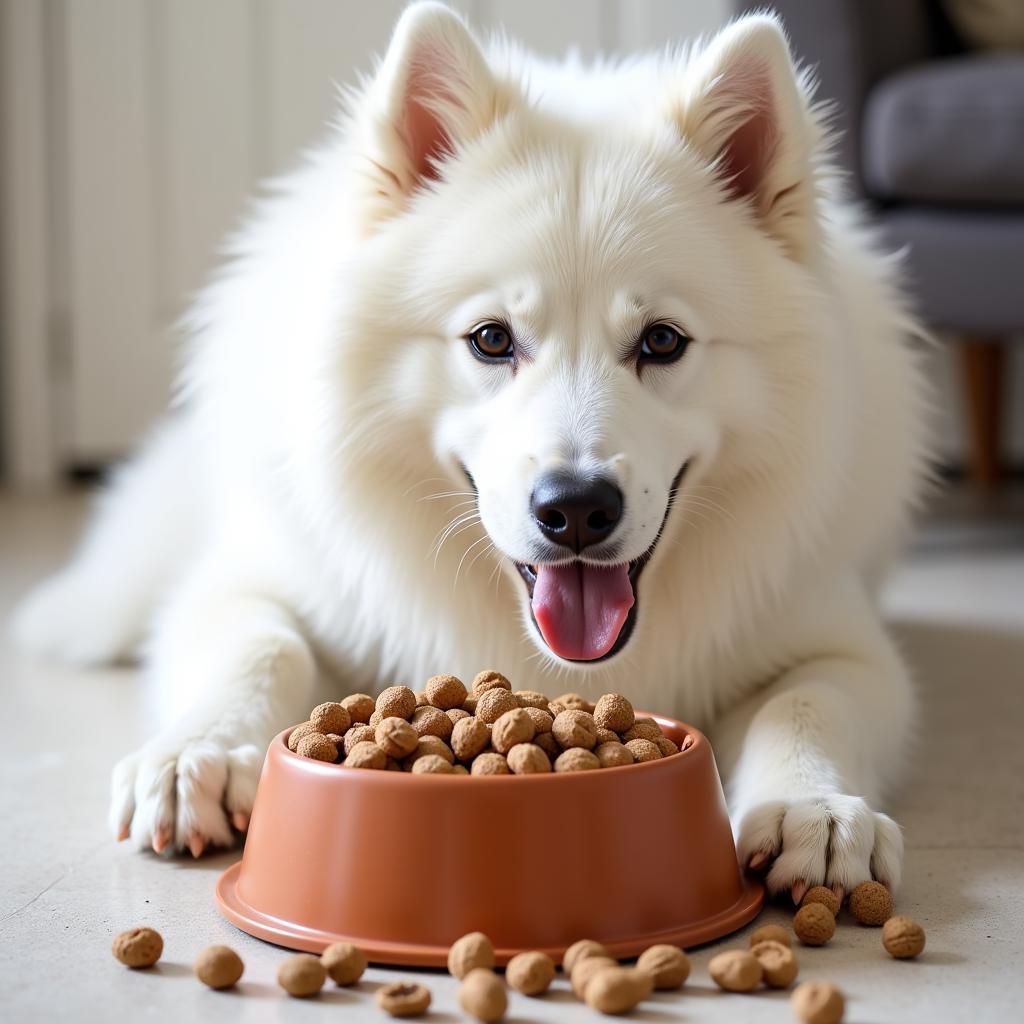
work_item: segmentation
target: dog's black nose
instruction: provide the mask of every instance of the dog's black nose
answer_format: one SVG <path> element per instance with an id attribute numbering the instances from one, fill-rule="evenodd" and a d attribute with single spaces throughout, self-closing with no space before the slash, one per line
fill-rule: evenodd
<path id="1" fill-rule="evenodd" d="M 603 477 L 584 478 L 563 470 L 544 473 L 537 481 L 531 500 L 531 511 L 540 531 L 549 539 L 578 552 L 605 539 L 611 534 L 622 517 L 623 503 L 622 493 L 614 483 Z"/>

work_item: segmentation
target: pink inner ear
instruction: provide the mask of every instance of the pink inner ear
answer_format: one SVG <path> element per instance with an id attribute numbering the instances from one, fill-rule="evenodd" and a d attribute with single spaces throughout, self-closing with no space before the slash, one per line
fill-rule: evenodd
<path id="1" fill-rule="evenodd" d="M 452 101 L 453 95 L 440 79 L 437 68 L 444 67 L 444 62 L 439 54 L 433 62 L 430 53 L 424 53 L 411 68 L 406 84 L 402 133 L 416 181 L 437 178 L 437 172 L 433 164 L 452 150 L 451 140 L 439 116 L 433 108 L 431 100 Z"/>
<path id="2" fill-rule="evenodd" d="M 774 99 L 767 73 L 757 73 L 757 69 L 751 69 L 741 82 L 730 82 L 730 91 L 742 97 L 740 101 L 753 105 L 747 117 L 727 138 L 720 153 L 722 169 L 732 195 L 764 201 L 765 181 L 773 160 L 778 139 L 777 125 L 774 113 Z"/>

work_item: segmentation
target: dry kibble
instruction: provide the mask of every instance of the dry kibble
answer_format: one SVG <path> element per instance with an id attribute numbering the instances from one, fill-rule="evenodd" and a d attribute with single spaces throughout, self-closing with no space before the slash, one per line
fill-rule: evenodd
<path id="1" fill-rule="evenodd" d="M 878 881 L 867 881 L 854 888 L 849 897 L 849 909 L 857 921 L 866 926 L 881 926 L 892 916 L 893 900 L 890 891 Z"/>
<path id="2" fill-rule="evenodd" d="M 819 903 L 811 903 L 800 908 L 793 919 L 793 928 L 798 938 L 803 944 L 811 946 L 820 946 L 825 944 L 833 937 L 836 927 L 835 918 L 828 908 Z"/>
<path id="3" fill-rule="evenodd" d="M 411 720 L 411 726 L 419 736 L 432 735 L 447 740 L 451 735 L 453 728 L 452 721 L 445 712 L 435 707 L 429 705 L 416 708 Z"/>
<path id="4" fill-rule="evenodd" d="M 598 769 L 602 766 L 594 753 L 577 747 L 573 747 L 565 750 L 558 756 L 554 763 L 554 772 L 571 772 Z"/>
<path id="5" fill-rule="evenodd" d="M 375 742 L 363 741 L 354 745 L 345 760 L 343 765 L 352 768 L 384 770 L 387 766 L 387 755 Z"/>
<path id="6" fill-rule="evenodd" d="M 130 929 L 117 935 L 112 942 L 112 954 L 123 964 L 131 968 L 141 968 L 153 966 L 159 959 L 163 950 L 163 940 L 160 934 L 152 928 L 144 926 Z"/>
<path id="7" fill-rule="evenodd" d="M 450 948 L 447 960 L 448 971 L 459 980 L 464 979 L 469 972 L 476 968 L 492 969 L 496 963 L 493 946 L 488 936 L 481 932 L 473 932 L 460 937 Z"/>
<path id="8" fill-rule="evenodd" d="M 348 711 L 341 703 L 329 702 L 318 705 L 311 713 L 309 721 L 313 731 L 318 732 L 325 735 L 329 733 L 343 734 L 351 725 L 351 718 Z"/>
<path id="9" fill-rule="evenodd" d="M 434 755 L 442 758 L 450 764 L 454 764 L 454 755 L 451 749 L 445 741 L 435 736 L 423 736 L 418 739 L 415 749 L 404 761 L 404 767 L 411 771 L 417 760 L 423 757 Z"/>
<path id="10" fill-rule="evenodd" d="M 430 705 L 429 699 L 425 691 L 415 691 L 416 703 L 417 708 Z"/>
<path id="11" fill-rule="evenodd" d="M 460 988 L 458 996 L 459 1004 L 463 1011 L 485 1024 L 501 1020 L 506 1013 L 508 1002 L 506 988 L 501 979 L 489 969 L 479 967 L 471 970 L 467 973 Z"/>
<path id="12" fill-rule="evenodd" d="M 345 755 L 347 757 L 356 743 L 363 742 L 374 742 L 376 729 L 368 725 L 357 725 L 352 727 L 345 733 L 343 746 Z"/>
<path id="13" fill-rule="evenodd" d="M 244 965 L 238 954 L 226 945 L 213 945 L 203 950 L 196 959 L 193 972 L 202 983 L 215 990 L 230 988 L 238 982 L 244 971 Z"/>
<path id="14" fill-rule="evenodd" d="M 388 755 L 393 758 L 399 759 L 407 756 L 415 750 L 419 739 L 419 735 L 413 725 L 403 718 L 392 716 L 383 719 L 376 728 L 374 734 L 374 742 Z"/>
<path id="15" fill-rule="evenodd" d="M 521 707 L 538 709 L 546 712 L 548 707 L 548 698 L 543 694 L 537 691 L 522 690 L 513 692 L 519 701 Z"/>
<path id="16" fill-rule="evenodd" d="M 609 742 L 602 743 L 593 751 L 602 768 L 615 767 L 632 764 L 634 760 L 633 754 L 628 747 L 616 740 Z"/>
<path id="17" fill-rule="evenodd" d="M 383 986 L 377 990 L 376 999 L 379 1007 L 393 1017 L 405 1017 L 420 1016 L 426 1012 L 431 1002 L 431 993 L 424 985 L 410 982 L 394 982 Z"/>
<path id="18" fill-rule="evenodd" d="M 499 687 L 495 687 L 480 694 L 477 701 L 476 712 L 477 717 L 487 724 L 492 724 L 505 713 L 519 707 L 517 698 L 509 691 Z"/>
<path id="19" fill-rule="evenodd" d="M 663 734 L 660 728 L 654 720 L 649 718 L 637 718 L 632 726 L 622 734 L 623 741 L 627 743 L 636 739 L 645 739 L 656 742 Z"/>
<path id="20" fill-rule="evenodd" d="M 436 675 L 428 679 L 425 688 L 426 695 L 431 705 L 444 711 L 461 707 L 468 694 L 465 686 L 461 680 L 452 675 Z"/>
<path id="21" fill-rule="evenodd" d="M 384 717 L 388 717 L 378 710 L 374 710 L 369 719 L 367 724 L 371 727 L 375 729 L 378 724 L 382 721 Z"/>
<path id="22" fill-rule="evenodd" d="M 555 976 L 555 966 L 551 957 L 542 952 L 524 952 L 512 957 L 506 968 L 506 982 L 511 988 L 528 996 L 537 996 L 547 991 Z"/>
<path id="23" fill-rule="evenodd" d="M 446 774 L 452 774 L 454 770 L 453 763 L 440 756 L 433 754 L 428 754 L 416 759 L 413 763 L 411 769 L 411 773 Z"/>
<path id="24" fill-rule="evenodd" d="M 535 732 L 532 720 L 524 708 L 516 708 L 502 714 L 493 724 L 491 732 L 491 742 L 494 749 L 500 753 L 507 754 L 513 746 L 529 742 L 533 737 Z"/>
<path id="25" fill-rule="evenodd" d="M 417 706 L 416 694 L 406 686 L 397 685 L 383 689 L 377 698 L 375 711 L 383 717 L 396 717 L 410 719 Z"/>
<path id="26" fill-rule="evenodd" d="M 605 728 L 617 733 L 625 732 L 633 726 L 635 718 L 634 710 L 630 701 L 623 694 L 609 693 L 600 697 L 594 708 L 593 717 L 598 727 Z"/>
<path id="27" fill-rule="evenodd" d="M 662 755 L 661 752 L 655 742 L 644 738 L 635 738 L 625 743 L 626 747 L 632 755 L 635 762 L 639 763 L 661 759 Z"/>
<path id="28" fill-rule="evenodd" d="M 795 1016 L 803 1024 L 841 1024 L 845 1009 L 845 1000 L 840 990 L 830 983 L 824 982 L 805 982 L 795 989 L 791 998 L 791 1006 Z"/>
<path id="29" fill-rule="evenodd" d="M 577 710 L 592 714 L 594 710 L 594 705 L 584 697 L 577 693 L 566 693 L 557 697 L 556 701 L 563 709 L 570 710 Z"/>
<path id="30" fill-rule="evenodd" d="M 709 973 L 717 985 L 725 991 L 738 992 L 749 992 L 758 986 L 762 980 L 763 970 L 759 960 L 750 952 L 743 950 L 730 950 L 714 956 L 708 964 Z"/>
<path id="31" fill-rule="evenodd" d="M 466 711 L 469 714 L 475 715 L 478 698 L 475 694 L 469 694 L 462 705 L 462 709 Z"/>
<path id="32" fill-rule="evenodd" d="M 645 971 L 650 975 L 655 989 L 666 990 L 679 988 L 686 980 L 690 973 L 690 962 L 684 951 L 676 946 L 661 944 L 650 947 L 641 954 L 637 961 L 637 969 Z"/>
<path id="33" fill-rule="evenodd" d="M 296 752 L 300 740 L 305 736 L 315 731 L 310 723 L 307 721 L 295 727 L 289 734 L 287 742 L 288 747 L 292 752 Z"/>
<path id="34" fill-rule="evenodd" d="M 784 928 L 778 925 L 772 924 L 768 924 L 759 927 L 752 932 L 750 936 L 750 946 L 752 947 L 763 941 L 775 941 L 780 943 L 787 947 L 791 947 L 791 942 L 788 931 Z"/>
<path id="35" fill-rule="evenodd" d="M 460 761 L 470 761 L 478 754 L 483 751 L 490 741 L 490 731 L 485 723 L 475 717 L 468 717 L 455 723 L 451 738 L 451 745 L 455 755 Z"/>
<path id="36" fill-rule="evenodd" d="M 281 963 L 277 973 L 278 984 L 291 996 L 301 998 L 313 996 L 320 991 L 326 979 L 327 972 L 317 957 L 307 954 L 298 954 L 290 957 Z"/>
<path id="37" fill-rule="evenodd" d="M 553 719 L 550 713 L 546 710 L 528 706 L 523 709 L 530 718 L 534 726 L 535 735 L 550 733 L 552 728 Z"/>
<path id="38" fill-rule="evenodd" d="M 311 731 L 299 740 L 296 752 L 301 756 L 321 761 L 334 763 L 338 756 L 337 747 L 324 735 Z"/>
<path id="39" fill-rule="evenodd" d="M 585 989 L 594 975 L 605 969 L 619 966 L 618 962 L 606 955 L 586 956 L 576 962 L 570 973 L 570 980 L 572 989 L 577 998 L 584 999 Z"/>
<path id="40" fill-rule="evenodd" d="M 374 698 L 367 694 L 361 693 L 355 693 L 344 698 L 341 703 L 348 713 L 352 724 L 366 724 L 375 709 L 375 703 Z"/>
<path id="41" fill-rule="evenodd" d="M 597 941 L 589 939 L 581 939 L 569 946 L 563 955 L 562 966 L 564 971 L 571 975 L 576 964 L 586 958 L 599 956 L 608 957 L 607 949 Z"/>
<path id="42" fill-rule="evenodd" d="M 469 769 L 465 765 L 459 764 L 454 764 L 452 768 L 452 774 L 463 775 L 470 775 Z"/>
<path id="43" fill-rule="evenodd" d="M 838 914 L 841 905 L 838 897 L 832 889 L 825 886 L 813 886 L 805 895 L 801 903 L 801 907 L 810 903 L 819 903 L 826 907 L 834 915 Z"/>
<path id="44" fill-rule="evenodd" d="M 595 736 L 595 747 L 609 742 L 622 743 L 618 734 L 606 728 L 598 727 Z"/>
<path id="45" fill-rule="evenodd" d="M 566 707 L 557 701 L 552 701 L 548 703 L 548 710 L 550 715 L 554 718 L 563 711 L 568 709 Z"/>
<path id="46" fill-rule="evenodd" d="M 510 774 L 508 762 L 504 755 L 493 752 L 486 752 L 479 755 L 473 760 L 470 771 L 470 775 L 487 775 Z"/>
<path id="47" fill-rule="evenodd" d="M 552 731 L 557 741 L 563 749 L 578 748 L 590 750 L 595 746 L 597 727 L 592 715 L 585 711 L 573 709 L 567 709 L 556 716 L 553 722 Z"/>
<path id="48" fill-rule="evenodd" d="M 796 978 L 799 969 L 797 960 L 789 946 L 773 940 L 764 940 L 752 946 L 751 952 L 761 964 L 764 982 L 771 988 L 788 988 Z"/>
<path id="49" fill-rule="evenodd" d="M 457 708 L 449 709 L 445 712 L 454 726 L 459 720 L 470 717 L 469 712 L 460 707 Z"/>
<path id="50" fill-rule="evenodd" d="M 518 775 L 522 774 L 551 773 L 552 767 L 548 755 L 538 746 L 532 743 L 519 743 L 511 748 L 507 754 L 507 763 L 511 772 Z"/>
<path id="51" fill-rule="evenodd" d="M 607 1014 L 619 1014 L 628 1012 L 649 995 L 652 988 L 651 976 L 644 971 L 618 966 L 598 970 L 589 980 L 584 987 L 584 998 L 588 1006 L 599 1012 Z"/>
<path id="52" fill-rule="evenodd" d="M 924 949 L 926 940 L 923 928 L 914 920 L 905 916 L 895 916 L 889 918 L 883 925 L 882 937 L 883 945 L 887 952 L 896 959 L 905 959 L 917 957 Z"/>
<path id="53" fill-rule="evenodd" d="M 366 970 L 368 963 L 366 955 L 357 947 L 349 943 L 337 942 L 328 946 L 321 955 L 320 960 L 330 978 L 339 986 L 348 986 L 358 981 Z"/>
<path id="54" fill-rule="evenodd" d="M 557 758 L 561 750 L 552 732 L 548 732 L 540 733 L 535 736 L 533 741 L 534 745 L 538 746 L 552 761 Z"/>
<path id="55" fill-rule="evenodd" d="M 475 677 L 472 686 L 472 694 L 478 697 L 490 689 L 499 688 L 511 692 L 511 683 L 505 676 L 493 669 L 480 671 Z"/>
<path id="56" fill-rule="evenodd" d="M 660 752 L 663 757 L 667 757 L 679 752 L 679 748 L 672 740 L 665 736 L 661 736 L 654 740 L 654 741 Z"/>

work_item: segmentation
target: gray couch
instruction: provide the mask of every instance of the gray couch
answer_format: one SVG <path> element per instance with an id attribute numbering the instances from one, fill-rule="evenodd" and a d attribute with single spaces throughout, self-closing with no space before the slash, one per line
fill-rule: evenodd
<path id="1" fill-rule="evenodd" d="M 920 311 L 932 327 L 959 336 L 971 446 L 971 475 L 982 484 L 992 484 L 999 472 L 998 439 L 1006 337 L 1024 330 L 1024 52 L 967 51 L 935 0 L 770 0 L 783 19 L 798 58 L 814 67 L 820 83 L 818 96 L 837 102 L 836 126 L 843 132 L 836 152 L 857 191 L 875 205 L 878 219 L 894 247 L 907 246 L 910 279 Z M 742 2 L 737 9 L 763 9 L 764 5 Z"/>

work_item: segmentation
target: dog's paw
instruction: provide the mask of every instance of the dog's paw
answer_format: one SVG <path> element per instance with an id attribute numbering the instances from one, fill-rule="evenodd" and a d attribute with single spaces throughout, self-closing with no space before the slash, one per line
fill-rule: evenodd
<path id="1" fill-rule="evenodd" d="M 862 798 L 830 794 L 801 800 L 782 800 L 758 804 L 741 816 L 738 829 L 738 851 L 741 863 L 756 871 L 767 871 L 766 882 L 771 894 L 790 890 L 797 905 L 809 887 L 820 885 L 832 887 L 840 898 L 862 882 L 874 878 L 894 890 L 900 884 L 904 843 L 899 826 L 888 816 L 872 810 Z"/>
<path id="2" fill-rule="evenodd" d="M 208 847 L 232 846 L 238 833 L 247 830 L 264 753 L 255 743 L 231 746 L 210 738 L 176 737 L 173 733 L 159 736 L 137 752 L 122 759 L 114 768 L 109 822 L 116 839 L 130 839 L 138 849 L 152 848 L 156 853 L 188 851 L 196 858 Z"/>

